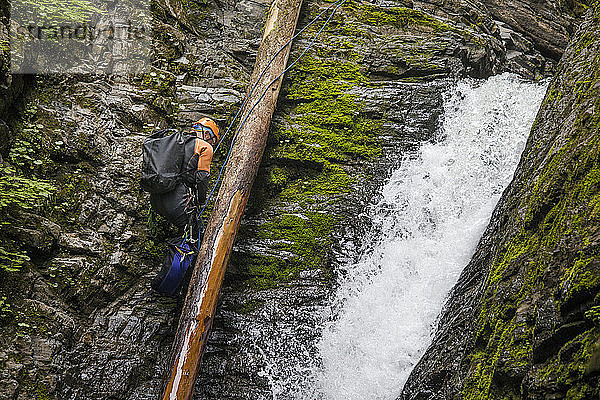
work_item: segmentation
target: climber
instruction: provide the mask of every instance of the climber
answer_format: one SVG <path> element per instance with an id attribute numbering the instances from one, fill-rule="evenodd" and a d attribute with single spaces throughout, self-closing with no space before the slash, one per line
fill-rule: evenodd
<path id="1" fill-rule="evenodd" d="M 166 193 L 152 193 L 150 197 L 151 204 L 155 211 L 181 230 L 188 224 L 190 215 L 197 207 L 205 204 L 208 187 L 208 183 L 213 152 L 213 148 L 219 141 L 219 130 L 216 124 L 212 119 L 205 117 L 194 123 L 189 131 L 184 132 L 184 136 L 193 134 L 197 140 L 185 140 L 184 160 L 187 160 L 181 173 L 181 182 L 172 190 Z"/>
<path id="2" fill-rule="evenodd" d="M 171 130 L 159 131 L 148 137 L 144 143 L 144 160 L 141 183 L 142 188 L 150 193 L 150 204 L 155 211 L 178 228 L 178 237 L 168 241 L 169 248 L 160 272 L 151 282 L 151 287 L 160 292 L 171 295 L 175 294 L 188 268 L 192 264 L 203 233 L 202 223 L 198 216 L 198 208 L 206 203 L 211 162 L 213 155 L 213 147 L 219 142 L 219 128 L 212 119 L 205 117 L 192 124 L 191 129 L 182 133 Z"/>

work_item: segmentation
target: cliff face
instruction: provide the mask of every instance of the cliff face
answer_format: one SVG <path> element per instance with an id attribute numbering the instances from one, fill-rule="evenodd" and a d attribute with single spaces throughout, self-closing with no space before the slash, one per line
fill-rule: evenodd
<path id="1" fill-rule="evenodd" d="M 151 70 L 137 77 L 95 76 L 3 76 L 0 132 L 3 169 L 0 184 L 4 203 L 0 203 L 1 274 L 0 287 L 0 397 L 14 399 L 42 398 L 95 399 L 156 399 L 181 300 L 159 297 L 150 291 L 147 283 L 160 266 L 163 240 L 173 234 L 163 221 L 153 222 L 147 217 L 147 196 L 139 191 L 140 146 L 146 134 L 159 127 L 184 127 L 203 113 L 212 114 L 225 128 L 241 103 L 252 67 L 269 1 L 190 1 L 166 0 L 155 2 L 153 39 L 155 59 Z M 312 351 L 319 324 L 310 311 L 324 302 L 332 285 L 335 263 L 353 256 L 365 223 L 357 217 L 403 152 L 432 137 L 442 110 L 441 94 L 451 79 L 464 76 L 483 77 L 509 70 L 534 79 L 551 74 L 579 10 L 577 3 L 541 2 L 532 8 L 519 2 L 511 3 L 520 13 L 508 16 L 490 3 L 386 1 L 364 2 L 349 0 L 338 12 L 315 46 L 287 76 L 262 165 L 231 260 L 220 306 L 197 390 L 197 398 L 272 398 L 266 371 L 269 361 L 280 349 L 263 345 L 301 337 L 296 343 Z M 304 26 L 332 2 L 306 0 L 299 25 Z M 319 23 L 300 36 L 293 46 L 291 60 L 296 58 L 318 30 Z M 2 71 L 6 72 L 7 50 L 3 48 Z M 315 328 L 308 332 L 296 329 L 304 323 Z M 217 154 L 215 170 L 219 168 L 225 155 Z"/>
<path id="2" fill-rule="evenodd" d="M 600 246 L 600 209 L 598 205 L 600 189 L 600 149 L 600 5 L 590 9 L 584 22 L 563 56 L 538 115 L 513 181 L 504 194 L 471 262 L 460 277 L 443 314 L 433 343 L 409 379 L 401 398 L 407 399 L 459 398 L 464 399 L 590 399 L 598 397 L 600 388 Z"/>

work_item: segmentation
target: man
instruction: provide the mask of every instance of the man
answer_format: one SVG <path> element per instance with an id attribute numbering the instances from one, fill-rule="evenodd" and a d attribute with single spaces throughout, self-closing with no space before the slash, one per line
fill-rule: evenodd
<path id="1" fill-rule="evenodd" d="M 176 188 L 166 193 L 156 194 L 151 194 L 150 201 L 154 210 L 176 226 L 183 234 L 183 230 L 190 220 L 190 216 L 194 217 L 197 206 L 202 205 L 206 202 L 211 161 L 213 156 L 213 147 L 219 142 L 219 130 L 217 125 L 212 119 L 205 117 L 194 123 L 189 131 L 185 132 L 186 135 L 194 135 L 196 140 L 185 140 L 185 160 L 188 160 L 181 175 L 182 181 Z"/>
<path id="2" fill-rule="evenodd" d="M 194 123 L 189 131 L 184 132 L 185 144 L 184 167 L 180 174 L 181 180 L 174 189 L 165 193 L 151 193 L 150 198 L 151 204 L 155 211 L 177 227 L 180 235 L 188 228 L 190 242 L 182 241 L 181 236 L 169 241 L 170 245 L 161 270 L 157 276 L 152 279 L 151 284 L 152 288 L 162 293 L 172 295 L 176 293 L 196 251 L 190 244 L 199 239 L 203 233 L 202 223 L 197 218 L 198 207 L 206 202 L 211 161 L 213 156 L 213 146 L 216 146 L 219 140 L 219 130 L 217 125 L 212 119 L 205 117 Z M 187 264 L 183 261 L 187 257 Z"/>

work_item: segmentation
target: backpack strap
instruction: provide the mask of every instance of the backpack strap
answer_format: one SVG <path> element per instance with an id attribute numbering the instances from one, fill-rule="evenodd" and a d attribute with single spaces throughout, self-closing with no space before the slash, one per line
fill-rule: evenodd
<path id="1" fill-rule="evenodd" d="M 195 145 L 195 149 L 194 154 L 199 156 L 198 165 L 198 170 L 202 170 L 210 172 L 210 163 L 212 162 L 213 154 L 213 150 L 212 145 L 205 141 L 201 139 L 197 139 Z"/>
<path id="2" fill-rule="evenodd" d="M 183 169 L 180 174 L 182 176 L 188 176 L 192 173 L 194 173 L 197 169 L 197 165 L 189 165 L 193 163 L 190 162 L 192 158 L 196 155 L 197 141 L 200 139 L 193 135 L 189 135 L 189 136 L 185 138 L 185 144 L 186 148 L 188 144 L 191 140 L 195 140 L 194 147 L 194 152 L 191 156 L 190 158 L 185 161 Z M 192 132 L 184 132 L 184 135 L 190 134 Z M 184 181 L 185 183 L 185 178 Z"/>

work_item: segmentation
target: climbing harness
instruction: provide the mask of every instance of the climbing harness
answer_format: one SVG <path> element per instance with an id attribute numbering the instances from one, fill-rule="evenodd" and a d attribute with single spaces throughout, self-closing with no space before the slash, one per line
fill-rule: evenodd
<path id="1" fill-rule="evenodd" d="M 151 282 L 151 287 L 158 292 L 171 296 L 176 294 L 184 279 L 188 270 L 194 263 L 197 256 L 201 241 L 202 233 L 201 220 L 197 218 L 197 206 L 194 206 L 188 213 L 188 222 L 185 227 L 182 235 L 174 238 L 167 241 L 167 251 L 163 259 L 162 267 L 159 273 Z M 194 236 L 194 229 L 198 229 L 198 237 Z M 188 198 L 188 205 L 193 203 L 193 199 Z M 187 196 L 192 195 L 191 190 Z M 194 224 L 195 219 L 198 225 Z"/>
<path id="2" fill-rule="evenodd" d="M 347 0 L 338 0 L 320 13 L 303 28 L 282 46 L 269 61 L 262 71 L 255 83 L 245 98 L 238 111 L 214 150 L 214 153 L 216 153 L 221 144 L 230 131 L 237 118 L 269 67 L 278 55 L 289 45 L 303 32 L 321 17 L 325 13 L 333 8 L 333 10 L 317 33 L 313 37 L 310 43 L 302 52 L 286 69 L 270 82 L 264 90 L 259 98 L 251 108 L 236 130 L 228 151 L 227 155 L 216 180 L 208 196 L 206 201 L 198 215 L 199 219 L 204 212 L 213 195 L 216 188 L 220 181 L 223 172 L 229 160 L 236 139 L 241 129 L 244 125 L 255 108 L 265 96 L 269 88 L 276 82 L 300 60 L 313 45 L 316 40 L 328 24 L 335 13 Z"/>

